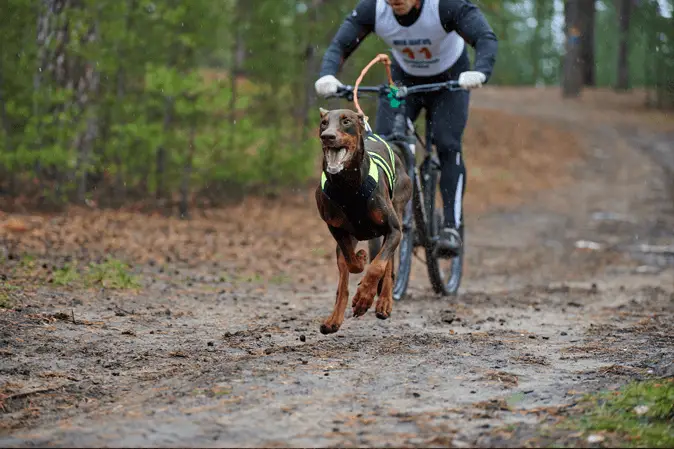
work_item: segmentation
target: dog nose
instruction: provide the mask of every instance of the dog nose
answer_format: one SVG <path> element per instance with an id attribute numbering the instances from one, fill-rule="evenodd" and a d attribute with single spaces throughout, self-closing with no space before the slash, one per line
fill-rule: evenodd
<path id="1" fill-rule="evenodd" d="M 335 132 L 331 130 L 326 130 L 321 133 L 321 139 L 324 141 L 330 142 L 334 142 L 335 141 L 337 136 Z"/>

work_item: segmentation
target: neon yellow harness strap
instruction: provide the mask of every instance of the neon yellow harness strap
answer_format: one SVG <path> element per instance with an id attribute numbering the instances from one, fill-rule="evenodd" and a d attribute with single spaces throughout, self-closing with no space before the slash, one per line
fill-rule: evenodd
<path id="1" fill-rule="evenodd" d="M 390 162 L 391 174 L 392 172 L 394 179 L 395 177 L 395 162 L 394 153 L 389 143 L 376 134 L 372 134 L 372 135 L 367 137 L 372 140 L 377 140 L 384 144 L 386 147 L 389 153 Z"/>
<path id="2" fill-rule="evenodd" d="M 390 186 L 393 186 L 394 179 L 393 172 L 392 174 L 388 164 L 384 158 L 378 154 L 373 152 L 368 152 L 372 162 L 378 166 L 381 167 L 385 174 Z"/>
<path id="3" fill-rule="evenodd" d="M 390 196 L 393 197 L 393 193 L 395 186 L 395 157 L 392 149 L 388 143 L 379 136 L 375 134 L 372 135 L 367 138 L 372 141 L 379 141 L 385 145 L 389 153 L 390 163 L 385 160 L 382 156 L 377 153 L 370 151 L 368 152 L 371 158 L 385 173 L 389 182 Z"/>

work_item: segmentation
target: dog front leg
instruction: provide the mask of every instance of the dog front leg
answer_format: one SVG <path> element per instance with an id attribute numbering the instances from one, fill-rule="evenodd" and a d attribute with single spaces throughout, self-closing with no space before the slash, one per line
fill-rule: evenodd
<path id="1" fill-rule="evenodd" d="M 330 230 L 337 242 L 336 254 L 339 273 L 339 279 L 334 309 L 332 314 L 321 326 L 319 331 L 323 334 L 328 334 L 337 332 L 343 323 L 346 307 L 348 303 L 348 287 L 349 273 L 359 273 L 363 271 L 367 258 L 367 254 L 363 249 L 355 253 L 355 249 L 357 242 L 351 235 L 337 228 L 329 227 Z"/>
<path id="2" fill-rule="evenodd" d="M 393 279 L 392 275 L 394 263 L 393 264 L 393 259 L 389 259 L 388 263 L 387 263 L 385 272 L 381 282 L 381 291 L 378 297 L 375 310 L 377 318 L 381 319 L 385 319 L 389 318 L 392 310 L 393 300 L 392 296 L 393 284 Z"/>
<path id="3" fill-rule="evenodd" d="M 352 300 L 353 316 L 358 317 L 364 315 L 371 306 L 374 300 L 379 282 L 388 270 L 389 280 L 384 280 L 382 287 L 382 296 L 383 296 L 387 282 L 389 283 L 388 288 L 391 289 L 391 284 L 390 275 L 392 268 L 392 258 L 394 253 L 400 242 L 402 235 L 397 217 L 391 219 L 391 230 L 385 237 L 382 247 L 379 253 L 371 263 Z"/>
<path id="4" fill-rule="evenodd" d="M 380 319 L 385 319 L 389 318 L 392 311 L 393 301 L 392 292 L 393 294 L 393 286 L 395 278 L 395 272 L 396 266 L 394 257 L 392 255 L 388 261 L 384 275 L 378 286 L 379 290 L 376 306 L 376 316 Z M 404 215 L 403 212 L 406 205 L 409 200 L 409 195 L 400 194 L 394 204 L 397 217 L 401 220 Z M 397 248 L 397 246 L 395 246 L 394 253 Z"/>

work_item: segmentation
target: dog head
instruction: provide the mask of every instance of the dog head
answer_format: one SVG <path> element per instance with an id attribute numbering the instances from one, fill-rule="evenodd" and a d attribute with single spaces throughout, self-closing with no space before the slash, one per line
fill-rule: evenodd
<path id="1" fill-rule="evenodd" d="M 363 136 L 365 124 L 363 115 L 348 109 L 341 109 L 328 111 L 320 107 L 321 121 L 319 131 L 324 157 L 325 170 L 331 174 L 336 174 L 347 168 L 351 168 L 353 164 L 357 162 L 357 157 L 363 150 Z"/>

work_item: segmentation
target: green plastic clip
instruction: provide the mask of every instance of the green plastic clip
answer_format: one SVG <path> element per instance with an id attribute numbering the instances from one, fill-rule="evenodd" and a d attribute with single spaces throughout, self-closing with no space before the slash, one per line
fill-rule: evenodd
<path id="1" fill-rule="evenodd" d="M 395 109 L 399 108 L 402 103 L 402 101 L 398 100 L 397 97 L 397 93 L 399 89 L 393 85 L 390 85 L 390 90 L 387 96 L 388 100 L 389 98 L 390 106 L 394 109 Z"/>

